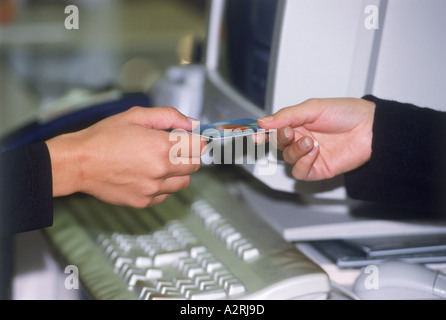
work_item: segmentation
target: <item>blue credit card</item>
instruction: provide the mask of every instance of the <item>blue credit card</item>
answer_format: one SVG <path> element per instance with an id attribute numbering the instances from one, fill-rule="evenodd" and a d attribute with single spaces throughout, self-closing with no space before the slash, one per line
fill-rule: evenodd
<path id="1" fill-rule="evenodd" d="M 254 134 L 264 134 L 269 132 L 272 130 L 266 130 L 258 126 L 256 119 L 246 118 L 227 121 L 225 121 L 200 125 L 199 130 L 199 134 L 204 137 L 210 140 L 218 140 L 238 137 L 242 136 L 246 136 Z"/>

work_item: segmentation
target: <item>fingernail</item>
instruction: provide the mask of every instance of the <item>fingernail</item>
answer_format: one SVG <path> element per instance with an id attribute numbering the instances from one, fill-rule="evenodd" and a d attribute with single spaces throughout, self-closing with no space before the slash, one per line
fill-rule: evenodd
<path id="1" fill-rule="evenodd" d="M 311 143 L 308 137 L 303 138 L 305 139 L 299 141 L 299 146 L 300 144 L 301 149 L 308 149 L 311 145 Z"/>
<path id="2" fill-rule="evenodd" d="M 192 124 L 192 129 L 196 129 L 199 125 L 199 120 L 196 119 L 191 117 L 187 117 L 188 121 Z"/>
<path id="3" fill-rule="evenodd" d="M 316 140 L 313 140 L 313 146 L 314 146 L 312 150 L 307 154 L 310 156 L 314 156 L 316 153 L 317 155 L 319 144 Z"/>
<path id="4" fill-rule="evenodd" d="M 263 117 L 259 119 L 258 120 L 258 121 L 263 122 L 268 122 L 273 120 L 275 118 L 272 116 L 265 116 L 267 117 Z"/>
<path id="5" fill-rule="evenodd" d="M 286 127 L 280 131 L 282 138 L 285 138 L 283 139 L 288 140 L 290 137 L 290 132 L 287 130 L 290 130 Z"/>

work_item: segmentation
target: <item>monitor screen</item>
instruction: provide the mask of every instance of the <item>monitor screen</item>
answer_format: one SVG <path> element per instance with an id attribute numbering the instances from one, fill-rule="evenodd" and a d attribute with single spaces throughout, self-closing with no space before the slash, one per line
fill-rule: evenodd
<path id="1" fill-rule="evenodd" d="M 218 62 L 218 71 L 223 78 L 235 89 L 246 98 L 259 107 L 265 109 L 265 101 L 269 67 L 276 13 L 278 1 L 262 0 L 227 0 L 225 5 L 220 33 L 220 44 Z"/>

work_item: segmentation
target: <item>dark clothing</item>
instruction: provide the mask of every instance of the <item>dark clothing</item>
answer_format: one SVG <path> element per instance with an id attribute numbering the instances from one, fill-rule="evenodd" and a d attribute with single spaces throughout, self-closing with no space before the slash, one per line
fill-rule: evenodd
<path id="1" fill-rule="evenodd" d="M 1 153 L 0 162 L 0 219 L 0 230 L 2 235 L 34 230 L 52 225 L 53 214 L 52 179 L 51 162 L 48 149 L 44 141 Z"/>
<path id="2" fill-rule="evenodd" d="M 387 204 L 392 204 L 430 210 L 446 210 L 446 113 L 397 102 L 378 99 L 371 96 L 364 97 L 376 103 L 375 118 L 373 128 L 372 153 L 371 160 L 356 170 L 345 174 L 345 184 L 351 198 Z M 1 153 L 0 163 L 1 193 L 0 230 L 2 234 L 23 232 L 50 226 L 52 222 L 53 208 L 51 162 L 47 146 L 44 141 Z"/>
<path id="3" fill-rule="evenodd" d="M 373 129 L 372 150 L 371 160 L 356 170 L 345 174 L 345 184 L 348 193 L 352 198 L 374 202 L 402 206 L 418 210 L 431 211 L 443 211 L 446 207 L 446 113 L 426 108 L 422 108 L 409 104 L 379 99 L 372 96 L 366 96 L 365 99 L 375 102 L 376 106 Z"/>

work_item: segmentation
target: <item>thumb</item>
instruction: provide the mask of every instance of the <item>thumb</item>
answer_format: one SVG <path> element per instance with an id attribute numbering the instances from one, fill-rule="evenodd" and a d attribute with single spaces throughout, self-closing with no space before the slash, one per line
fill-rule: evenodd
<path id="1" fill-rule="evenodd" d="M 176 109 L 172 107 L 157 107 L 149 108 L 137 107 L 133 107 L 128 111 L 130 119 L 133 123 L 141 125 L 149 128 L 156 129 L 164 130 L 171 129 L 182 129 L 188 131 L 192 130 L 194 125 L 197 120 L 188 117 L 180 112 Z"/>

